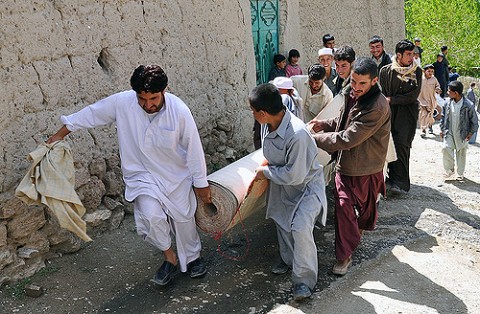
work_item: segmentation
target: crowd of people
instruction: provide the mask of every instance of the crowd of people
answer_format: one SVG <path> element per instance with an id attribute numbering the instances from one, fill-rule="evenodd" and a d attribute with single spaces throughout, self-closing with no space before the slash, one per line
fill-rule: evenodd
<path id="1" fill-rule="evenodd" d="M 275 55 L 273 61 L 275 65 L 270 74 L 271 82 L 256 86 L 248 96 L 251 111 L 258 126 L 254 144 L 263 150 L 265 161 L 256 170 L 255 180 L 270 180 L 266 216 L 275 222 L 280 259 L 271 270 L 276 274 L 291 272 L 294 299 L 298 301 L 310 297 L 317 281 L 318 269 L 317 253 L 313 232 L 316 222 L 325 225 L 327 208 L 326 185 L 333 178 L 335 202 L 335 248 L 336 262 L 332 269 L 333 274 L 345 275 L 364 231 L 375 230 L 379 197 L 391 193 L 407 193 L 410 189 L 409 163 L 411 146 L 419 117 L 422 130 L 430 129 L 437 100 L 436 93 L 447 93 L 448 97 L 441 110 L 441 136 L 445 139 L 443 148 L 445 176 L 449 178 L 456 172 L 463 179 L 466 150 L 478 127 L 473 84 L 464 98 L 462 82 L 455 80 L 445 85 L 447 71 L 435 64 L 419 67 L 422 51 L 419 41 L 402 40 L 396 44 L 393 57 L 385 52 L 382 38 L 374 35 L 369 42 L 371 56 L 357 58 L 353 47 L 347 45 L 336 48 L 334 36 L 327 34 L 322 38 L 324 46 L 318 52 L 318 63 L 309 66 L 305 74 L 299 64 L 300 52 L 295 49 L 289 50 L 288 59 L 280 54 Z M 64 126 L 46 141 L 52 145 L 74 131 L 116 123 L 123 176 L 126 185 L 125 198 L 133 203 L 137 232 L 143 239 L 163 252 L 164 260 L 152 279 L 156 284 L 164 286 L 170 283 L 178 268 L 196 278 L 204 276 L 208 270 L 200 255 L 201 245 L 195 222 L 197 199 L 207 204 L 212 202 L 203 149 L 194 119 L 186 104 L 178 97 L 166 91 L 168 77 L 159 65 L 141 65 L 135 69 L 130 80 L 132 89 L 114 94 L 61 119 Z M 317 159 L 319 148 L 331 154 L 331 160 L 324 169 Z M 391 137 L 395 148 L 397 159 L 384 167 Z M 328 106 L 337 106 L 337 115 L 323 118 L 322 111 Z M 437 64 L 445 62 L 447 51 L 438 54 Z M 171 245 L 175 237 L 176 249 Z M 436 78 L 439 71 L 443 79 Z"/>
<path id="2" fill-rule="evenodd" d="M 296 57 L 288 66 L 295 67 L 296 72 L 283 73 L 281 81 L 284 87 L 288 81 L 289 92 L 278 97 L 278 103 L 283 102 L 284 110 L 277 109 L 274 115 L 283 117 L 282 123 L 276 124 L 260 119 L 271 114 L 267 108 L 260 107 L 250 102 L 256 121 L 265 126 L 257 148 L 262 147 L 268 163 L 258 169 L 258 178 L 268 178 L 272 185 L 284 186 L 269 196 L 268 212 L 276 212 L 281 216 L 267 215 L 276 222 L 281 261 L 271 271 L 275 273 L 284 273 L 291 267 L 294 298 L 300 300 L 308 296 L 315 278 L 306 278 L 315 275 L 316 262 L 308 265 L 295 256 L 306 256 L 305 247 L 312 247 L 312 240 L 305 246 L 306 232 L 311 236 L 315 219 L 301 221 L 308 229 L 297 230 L 294 213 L 304 218 L 304 211 L 314 211 L 302 205 L 312 179 L 308 175 L 312 173 L 304 170 L 301 177 L 295 171 L 311 159 L 303 157 L 306 151 L 310 151 L 313 140 L 317 147 L 331 154 L 331 161 L 323 168 L 326 185 L 333 178 L 335 203 L 335 248 L 336 262 L 332 269 L 333 274 L 344 275 L 352 263 L 352 256 L 365 230 L 374 230 L 377 218 L 378 201 L 381 195 L 405 195 L 411 188 L 409 164 L 412 144 L 418 125 L 424 138 L 427 132 L 435 137 L 432 126 L 436 120 L 440 120 L 444 173 L 445 180 L 463 180 L 464 176 L 466 153 L 469 142 L 474 144 L 478 125 L 479 106 L 475 109 L 476 101 L 473 81 L 465 97 L 463 93 L 463 84 L 458 80 L 459 76 L 448 63 L 448 46 L 442 46 L 435 63 L 422 66 L 422 48 L 420 39 L 402 40 L 396 44 L 394 54 L 390 55 L 385 51 L 383 39 L 379 36 L 374 36 L 368 41 L 371 56 L 357 58 L 353 47 L 347 45 L 336 48 L 333 35 L 327 34 L 322 37 L 324 46 L 318 50 L 318 63 L 309 66 L 305 74 L 298 64 L 300 55 L 297 49 L 290 50 Z M 277 61 L 283 59 L 276 55 L 276 68 L 270 72 L 271 82 L 263 85 L 270 86 L 270 96 L 256 102 L 273 105 L 272 97 L 280 88 L 278 74 L 283 65 Z M 384 170 L 390 137 L 395 149 L 396 159 L 387 163 Z M 278 198 L 291 207 L 288 215 L 278 213 Z M 269 159 L 272 149 L 283 147 L 283 158 Z M 337 107 L 338 114 L 329 117 L 322 113 L 325 107 Z M 286 189 L 290 189 L 292 185 L 298 189 L 297 193 L 280 193 Z M 298 119 L 305 123 L 304 129 L 298 130 Z M 290 127 L 290 132 L 303 134 L 287 138 Z M 282 140 L 284 144 L 270 145 L 274 140 Z M 273 169 L 284 177 L 271 176 Z M 311 139 L 305 139 L 304 134 L 309 131 Z M 289 109 L 293 103 L 298 109 Z M 295 183 L 286 179 L 296 178 Z M 290 224 L 285 224 L 285 217 Z"/>

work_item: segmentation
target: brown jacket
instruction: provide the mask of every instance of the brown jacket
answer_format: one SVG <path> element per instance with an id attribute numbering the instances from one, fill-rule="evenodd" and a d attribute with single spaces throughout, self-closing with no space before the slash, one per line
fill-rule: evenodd
<path id="1" fill-rule="evenodd" d="M 389 140 L 390 130 L 390 108 L 386 98 L 382 95 L 378 85 L 375 85 L 364 95 L 357 100 L 348 114 L 344 114 L 346 103 L 349 97 L 351 87 L 345 88 L 343 92 L 345 95 L 345 103 L 342 109 L 339 117 L 321 121 L 321 129 L 325 132 L 316 134 L 315 133 L 314 137 L 318 147 L 330 153 L 335 153 L 333 157 L 337 159 L 336 170 L 344 175 L 353 176 L 361 176 L 374 174 L 383 170 L 386 157 Z M 340 129 L 343 124 L 345 127 Z"/>

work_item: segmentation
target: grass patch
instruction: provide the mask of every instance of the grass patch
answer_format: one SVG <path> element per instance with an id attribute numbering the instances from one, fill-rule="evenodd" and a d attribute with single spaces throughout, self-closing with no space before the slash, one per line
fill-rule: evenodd
<path id="1" fill-rule="evenodd" d="M 10 297 L 14 299 L 22 299 L 26 297 L 25 290 L 25 286 L 30 284 L 36 280 L 34 279 L 44 278 L 53 273 L 58 272 L 59 268 L 55 266 L 48 266 L 41 269 L 36 273 L 30 277 L 24 279 L 12 285 L 7 285 L 4 290 L 6 294 L 6 296 Z"/>
<path id="2" fill-rule="evenodd" d="M 39 271 L 31 277 L 36 278 L 44 278 L 50 274 L 57 272 L 61 268 L 59 268 L 55 266 L 48 266 L 39 270 Z"/>
<path id="3" fill-rule="evenodd" d="M 30 276 L 30 278 L 26 278 L 11 286 L 7 285 L 5 288 L 6 295 L 12 298 L 17 299 L 21 299 L 25 298 L 25 292 L 24 290 L 26 285 L 31 284 L 32 281 Z"/>

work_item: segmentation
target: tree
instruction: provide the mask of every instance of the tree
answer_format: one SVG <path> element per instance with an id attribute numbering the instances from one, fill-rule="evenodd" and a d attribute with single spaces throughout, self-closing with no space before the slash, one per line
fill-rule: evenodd
<path id="1" fill-rule="evenodd" d="M 456 68 L 464 75 L 471 75 L 480 76 L 480 0 L 405 0 L 405 8 L 406 30 L 408 38 L 412 38 L 417 37 L 421 38 L 422 47 L 424 51 L 422 54 L 422 64 L 431 63 L 435 61 L 437 55 L 440 51 L 440 47 L 444 45 L 448 45 L 448 59 L 451 65 Z"/>

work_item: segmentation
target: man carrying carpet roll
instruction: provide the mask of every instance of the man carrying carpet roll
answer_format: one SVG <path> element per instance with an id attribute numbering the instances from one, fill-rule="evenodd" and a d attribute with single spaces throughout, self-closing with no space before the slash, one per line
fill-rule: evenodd
<path id="1" fill-rule="evenodd" d="M 206 166 L 201 142 L 195 122 L 189 109 L 181 99 L 165 91 L 168 83 L 168 77 L 159 65 L 140 65 L 135 70 L 130 80 L 132 90 L 117 93 L 86 107 L 76 113 L 60 117 L 64 125 L 58 132 L 48 139 L 47 143 L 63 140 L 65 136 L 74 131 L 116 123 L 123 176 L 126 185 L 125 198 L 134 202 L 134 215 L 138 234 L 147 242 L 163 251 L 164 261 L 153 278 L 153 282 L 159 285 L 167 285 L 173 277 L 179 263 L 181 272 L 188 272 L 192 278 L 203 276 L 207 272 L 206 267 L 200 256 L 201 244 L 194 217 L 197 205 L 195 192 L 204 203 L 211 203 L 211 192 L 206 177 Z M 172 249 L 171 233 L 175 235 L 177 253 Z"/>
<path id="2" fill-rule="evenodd" d="M 318 268 L 317 251 L 313 235 L 314 224 L 321 213 L 321 222 L 325 224 L 327 204 L 326 200 L 324 179 L 322 166 L 317 162 L 317 148 L 312 137 L 303 122 L 287 110 L 283 105 L 281 96 L 277 88 L 271 84 L 262 84 L 253 89 L 249 96 L 250 105 L 254 118 L 268 130 L 262 140 L 263 153 L 268 163 L 256 169 L 256 175 L 254 180 L 270 180 L 267 198 L 267 207 L 266 218 L 272 218 L 276 225 L 281 260 L 280 264 L 273 267 L 272 272 L 276 274 L 283 274 L 292 268 L 293 294 L 296 302 L 310 297 L 317 281 Z"/>
<path id="3" fill-rule="evenodd" d="M 350 78 L 350 84 L 345 87 L 345 97 L 342 109 L 338 117 L 322 120 L 313 119 L 309 124 L 315 132 L 321 132 L 313 135 L 318 147 L 332 154 L 332 159 L 336 161 L 335 190 L 335 248 L 336 262 L 331 272 L 337 275 L 345 275 L 352 262 L 352 255 L 359 244 L 364 230 L 374 230 L 377 219 L 378 197 L 379 193 L 385 196 L 385 185 L 383 173 L 384 164 L 386 159 L 390 133 L 390 108 L 377 83 L 378 79 L 377 66 L 374 60 L 370 58 L 359 58 L 354 62 Z"/>

